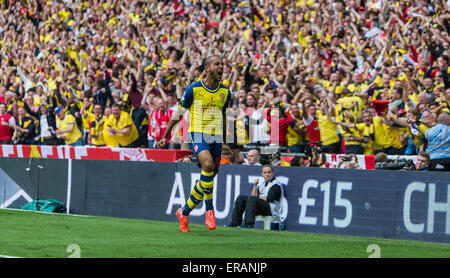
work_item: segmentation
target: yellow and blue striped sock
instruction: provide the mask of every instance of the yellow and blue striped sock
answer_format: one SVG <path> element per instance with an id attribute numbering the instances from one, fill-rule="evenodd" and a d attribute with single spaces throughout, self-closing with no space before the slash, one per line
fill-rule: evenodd
<path id="1" fill-rule="evenodd" d="M 184 206 L 182 210 L 182 214 L 186 216 L 188 216 L 191 211 L 197 207 L 199 203 L 203 200 L 204 193 L 199 181 L 198 181 L 191 191 L 191 194 L 189 198 Z"/>
<path id="2" fill-rule="evenodd" d="M 206 210 L 212 210 L 214 209 L 213 204 L 213 196 L 214 176 L 214 172 L 207 172 L 202 170 L 200 180 L 201 186 L 204 194 L 205 200 Z"/>

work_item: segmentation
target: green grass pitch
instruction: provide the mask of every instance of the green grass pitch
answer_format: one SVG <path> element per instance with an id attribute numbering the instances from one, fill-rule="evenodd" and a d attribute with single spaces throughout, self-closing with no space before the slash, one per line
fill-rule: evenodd
<path id="1" fill-rule="evenodd" d="M 373 253 L 367 249 L 370 244 L 378 244 L 381 258 L 416 258 L 437 257 L 450 258 L 450 244 L 345 236 L 291 232 L 267 231 L 256 229 L 246 229 L 219 227 L 211 232 L 203 225 L 190 224 L 190 233 L 185 234 L 179 233 L 177 222 L 167 222 L 92 216 L 88 217 L 71 215 L 44 213 L 4 209 L 0 209 L 0 257 L 9 256 L 31 258 L 65 258 L 75 255 L 85 258 L 367 258 Z M 79 250 L 67 248 L 72 244 L 79 246 Z"/>

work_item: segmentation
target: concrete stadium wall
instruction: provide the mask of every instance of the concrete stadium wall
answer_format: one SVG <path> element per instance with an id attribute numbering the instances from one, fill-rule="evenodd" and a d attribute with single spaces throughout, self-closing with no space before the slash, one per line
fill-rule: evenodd
<path id="1" fill-rule="evenodd" d="M 450 243 L 450 174 L 437 172 L 385 171 L 276 167 L 275 175 L 284 185 L 288 207 L 286 223 L 287 229 L 291 231 L 427 241 Z M 175 211 L 184 204 L 190 193 L 192 187 L 200 176 L 200 171 L 196 164 L 149 162 L 47 159 L 25 158 L 0 158 L 0 207 L 15 208 L 34 199 L 55 199 L 65 203 L 69 213 L 91 215 L 170 221 L 177 221 Z M 223 165 L 215 180 L 214 201 L 218 225 L 229 224 L 235 198 L 240 194 L 249 195 L 255 179 L 261 177 L 261 167 L 237 165 Z M 204 223 L 204 203 L 191 213 L 190 223 Z"/>

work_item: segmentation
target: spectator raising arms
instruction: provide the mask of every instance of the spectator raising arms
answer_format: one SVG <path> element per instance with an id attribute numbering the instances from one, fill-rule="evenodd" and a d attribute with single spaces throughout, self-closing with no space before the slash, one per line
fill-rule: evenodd
<path id="1" fill-rule="evenodd" d="M 111 114 L 106 121 L 105 126 L 106 130 L 111 138 L 121 147 L 137 147 L 136 142 L 139 137 L 138 131 L 132 120 L 131 116 L 126 112 L 121 110 L 118 104 L 114 103 L 111 108 Z"/>
<path id="2" fill-rule="evenodd" d="M 100 146 L 154 147 L 157 133 L 164 129 L 166 115 L 155 120 L 157 102 L 163 102 L 166 110 L 175 111 L 186 87 L 206 77 L 204 59 L 217 54 L 223 64 L 222 84 L 231 91 L 231 99 L 225 109 L 235 109 L 224 113 L 233 121 L 233 137 L 227 144 L 236 149 L 244 150 L 271 144 L 283 151 L 301 154 L 313 141 L 322 141 L 322 151 L 329 153 L 370 154 L 381 152 L 398 155 L 415 155 L 434 144 L 435 136 L 425 136 L 428 129 L 441 130 L 446 123 L 437 122 L 440 116 L 450 114 L 449 46 L 450 30 L 449 2 L 445 0 L 406 1 L 402 0 L 382 1 L 274 1 L 192 1 L 118 0 L 96 1 L 52 1 L 38 0 L 34 1 L 0 1 L 0 102 L 6 105 L 1 115 L 3 122 L 11 116 L 15 126 L 22 106 L 35 125 L 35 141 L 21 138 L 11 141 L 15 131 L 25 133 L 24 128 L 12 130 L 13 124 L 2 125 L 2 143 L 29 144 L 65 144 L 74 142 L 56 139 L 56 109 L 57 105 L 73 117 L 85 144 Z M 186 114 L 173 130 L 170 147 L 189 149 L 188 131 L 191 116 Z M 114 127 L 106 125 L 115 104 L 116 123 L 122 111 L 127 120 Z M 378 111 L 373 102 L 387 103 L 386 111 Z M 95 104 L 101 106 L 96 119 L 87 115 L 94 113 Z M 94 137 L 102 133 L 104 142 Z"/>
<path id="3" fill-rule="evenodd" d="M 284 149 L 288 148 L 287 147 L 287 130 L 291 123 L 295 122 L 290 113 L 286 113 L 283 107 L 279 106 L 281 100 L 277 98 L 273 102 L 273 106 L 268 109 L 266 116 L 267 120 L 270 124 L 270 139 L 269 143 L 271 144 L 278 145 Z"/>
<path id="4" fill-rule="evenodd" d="M 83 146 L 82 136 L 80 131 L 77 125 L 74 117 L 70 114 L 66 114 L 62 107 L 58 106 L 55 110 L 55 114 L 57 115 L 56 123 L 57 127 L 56 134 L 57 138 L 65 141 L 66 145 L 79 146 Z"/>

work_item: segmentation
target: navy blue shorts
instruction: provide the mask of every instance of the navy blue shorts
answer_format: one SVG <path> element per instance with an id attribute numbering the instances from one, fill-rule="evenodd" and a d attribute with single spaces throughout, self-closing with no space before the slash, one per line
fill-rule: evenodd
<path id="1" fill-rule="evenodd" d="M 222 145 L 221 141 L 223 136 L 220 136 L 220 141 L 217 136 L 196 132 L 192 132 L 188 134 L 189 138 L 189 145 L 192 151 L 197 159 L 198 161 L 198 155 L 201 151 L 205 150 L 209 151 L 212 157 L 214 164 L 214 172 L 217 173 L 219 169 L 220 165 L 222 149 Z M 201 168 L 200 164 L 197 165 Z"/>

